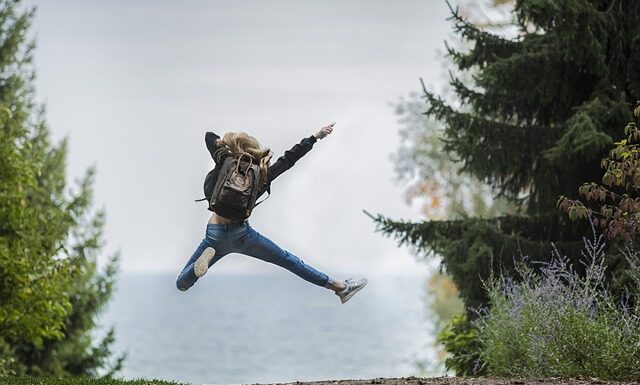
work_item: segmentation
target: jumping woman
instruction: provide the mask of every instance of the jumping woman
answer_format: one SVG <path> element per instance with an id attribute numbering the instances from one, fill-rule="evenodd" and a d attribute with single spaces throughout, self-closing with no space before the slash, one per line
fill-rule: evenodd
<path id="1" fill-rule="evenodd" d="M 274 163 L 270 164 L 272 155 L 269 148 L 262 148 L 255 138 L 245 133 L 227 132 L 222 138 L 211 132 L 207 132 L 205 136 L 206 146 L 215 163 L 215 167 L 207 176 L 205 183 L 205 195 L 210 204 L 209 210 L 213 212 L 207 224 L 205 236 L 178 276 L 176 284 L 179 290 L 186 291 L 216 262 L 229 253 L 241 253 L 282 267 L 311 283 L 332 290 L 344 304 L 367 284 L 367 279 L 337 281 L 307 264 L 295 255 L 283 249 L 251 227 L 247 219 L 256 203 L 257 198 L 270 191 L 271 182 L 288 169 L 313 148 L 313 144 L 331 134 L 335 123 L 331 123 L 312 135 L 303 139 L 289 150 Z M 232 207 L 243 207 L 242 211 Z"/>

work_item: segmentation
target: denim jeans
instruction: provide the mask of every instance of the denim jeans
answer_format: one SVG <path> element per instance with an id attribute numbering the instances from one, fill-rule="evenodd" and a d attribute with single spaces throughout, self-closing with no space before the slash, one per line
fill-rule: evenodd
<path id="1" fill-rule="evenodd" d="M 281 248 L 273 242 L 256 231 L 251 226 L 247 220 L 239 223 L 225 224 L 208 224 L 206 230 L 205 237 L 195 251 L 179 275 L 176 284 L 179 290 L 184 291 L 190 288 L 197 280 L 194 271 L 194 264 L 197 259 L 207 247 L 212 247 L 215 251 L 215 255 L 208 266 L 210 266 L 229 253 L 241 253 L 283 267 L 309 282 L 323 287 L 329 282 L 329 277 L 325 274 L 304 263 L 300 258 Z"/>

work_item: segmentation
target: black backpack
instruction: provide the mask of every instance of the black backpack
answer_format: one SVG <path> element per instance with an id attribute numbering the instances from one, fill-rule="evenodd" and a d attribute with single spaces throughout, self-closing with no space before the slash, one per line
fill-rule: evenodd
<path id="1" fill-rule="evenodd" d="M 209 203 L 209 209 L 221 216 L 232 219 L 244 220 L 248 218 L 253 210 L 260 202 L 256 203 L 261 188 L 260 183 L 260 172 L 259 165 L 255 163 L 254 159 L 251 155 L 244 153 L 245 154 L 227 156 L 223 161 L 219 171 L 217 181 L 213 180 L 214 170 L 210 171 L 205 178 L 204 185 L 205 197 Z"/>

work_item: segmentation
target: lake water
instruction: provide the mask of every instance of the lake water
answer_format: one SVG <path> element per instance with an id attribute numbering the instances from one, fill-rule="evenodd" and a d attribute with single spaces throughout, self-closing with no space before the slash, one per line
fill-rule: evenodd
<path id="1" fill-rule="evenodd" d="M 432 329 L 424 299 L 425 277 L 406 276 L 370 277 L 368 286 L 344 305 L 330 291 L 309 284 L 285 271 L 270 275 L 256 276 L 208 274 L 186 293 L 175 289 L 174 274 L 120 275 L 117 292 L 99 322 L 104 326 L 115 325 L 117 334 L 115 347 L 118 352 L 126 351 L 128 355 L 121 377 L 129 378 L 146 377 L 202 384 L 247 384 L 347 378 L 368 378 L 419 374 L 417 362 L 429 364 L 434 358 Z"/>

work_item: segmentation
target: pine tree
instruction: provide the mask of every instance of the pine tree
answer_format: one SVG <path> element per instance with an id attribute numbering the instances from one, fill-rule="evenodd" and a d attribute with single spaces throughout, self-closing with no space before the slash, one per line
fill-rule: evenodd
<path id="1" fill-rule="evenodd" d="M 74 189 L 67 187 L 65 168 L 66 164 L 67 145 L 65 140 L 56 145 L 51 143 L 43 109 L 34 102 L 32 53 L 35 45 L 27 40 L 27 32 L 35 10 L 26 10 L 15 1 L 0 1 L 0 374 L 22 373 L 60 375 L 86 374 L 95 376 L 99 369 L 118 369 L 121 357 L 110 363 L 110 346 L 114 339 L 112 330 L 94 346 L 90 333 L 95 324 L 96 315 L 110 298 L 116 271 L 116 256 L 112 257 L 103 272 L 96 271 L 96 255 L 101 248 L 104 213 L 90 211 L 94 171 L 90 169 Z"/>
<path id="2" fill-rule="evenodd" d="M 619 128 L 631 119 L 634 102 L 640 95 L 640 32 L 637 21 L 640 14 L 640 3 L 611 0 L 519 0 L 514 6 L 514 22 L 518 32 L 517 37 L 509 38 L 480 29 L 462 18 L 455 9 L 451 13 L 455 32 L 468 42 L 471 48 L 464 53 L 448 47 L 448 54 L 460 71 L 473 71 L 473 82 L 464 82 L 453 76 L 450 82 L 459 101 L 454 107 L 432 92 L 425 92 L 427 114 L 445 124 L 446 151 L 462 162 L 461 170 L 489 184 L 501 196 L 519 207 L 518 214 L 487 219 L 477 218 L 416 223 L 388 219 L 381 215 L 374 217 L 381 231 L 426 253 L 434 252 L 441 255 L 447 270 L 452 276 L 468 306 L 476 307 L 486 301 L 481 281 L 496 272 L 509 273 L 515 258 L 522 254 L 534 260 L 549 260 L 552 242 L 566 255 L 578 257 L 586 224 L 571 223 L 555 206 L 559 195 L 575 197 L 579 186 L 586 181 L 599 180 L 601 160 L 617 136 Z M 613 271 L 621 267 L 615 255 L 609 264 Z"/>
<path id="3" fill-rule="evenodd" d="M 491 193 L 490 187 L 468 174 L 460 173 L 460 164 L 454 161 L 448 153 L 442 151 L 443 129 L 439 123 L 423 114 L 425 103 L 413 92 L 408 98 L 400 98 L 394 107 L 400 123 L 403 127 L 400 131 L 401 143 L 393 159 L 398 180 L 409 184 L 404 196 L 409 205 L 416 201 L 421 203 L 420 213 L 427 219 L 452 219 L 475 215 L 486 217 L 493 217 L 508 210 L 507 202 L 500 200 L 487 201 Z"/>

